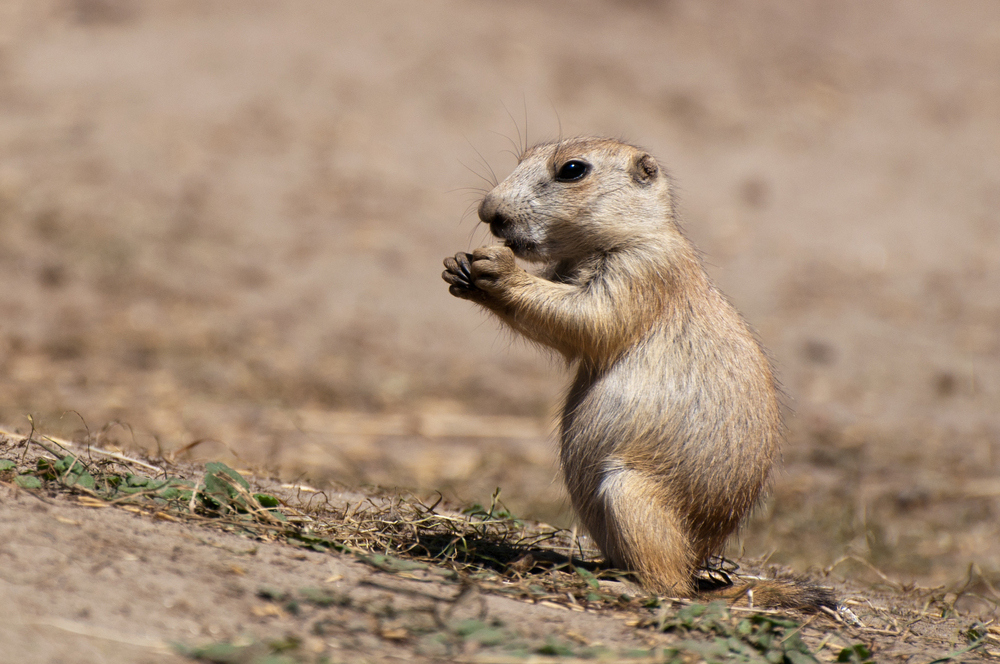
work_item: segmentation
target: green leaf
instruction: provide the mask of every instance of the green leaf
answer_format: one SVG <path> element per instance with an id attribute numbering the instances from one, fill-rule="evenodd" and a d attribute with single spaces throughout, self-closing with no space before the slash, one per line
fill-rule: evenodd
<path id="1" fill-rule="evenodd" d="M 766 661 L 770 664 L 784 664 L 785 660 L 785 654 L 780 646 L 779 649 L 771 650 L 770 649 L 766 650 L 764 654 Z"/>
<path id="2" fill-rule="evenodd" d="M 22 475 L 15 477 L 14 481 L 19 486 L 26 489 L 42 489 L 42 483 L 40 479 L 31 475 Z"/>
<path id="3" fill-rule="evenodd" d="M 467 619 L 456 622 L 452 628 L 453 632 L 463 638 L 475 633 L 488 627 L 487 624 L 479 620 L 473 619 Z"/>
<path id="4" fill-rule="evenodd" d="M 150 480 L 150 478 L 131 474 L 126 477 L 126 484 L 130 487 L 145 487 Z"/>
<path id="5" fill-rule="evenodd" d="M 849 647 L 842 649 L 837 658 L 836 662 L 844 662 L 854 664 L 863 664 L 871 660 L 871 654 L 867 647 L 863 644 L 859 643 Z"/>
<path id="6" fill-rule="evenodd" d="M 0 471 L 4 471 L 9 470 L 16 468 L 16 464 L 14 461 L 6 459 L 0 459 Z"/>
<path id="7" fill-rule="evenodd" d="M 814 664 L 818 661 L 813 656 L 805 652 L 794 650 L 790 650 L 785 653 L 785 656 L 790 663 L 791 664 Z"/>
<path id="8" fill-rule="evenodd" d="M 247 480 L 240 475 L 237 471 L 220 462 L 211 462 L 206 464 L 206 486 L 210 477 L 215 481 L 225 482 L 225 480 L 219 480 L 218 477 L 221 473 L 227 475 L 244 488 L 249 490 L 250 486 Z M 227 484 L 224 486 L 228 487 L 231 485 Z"/>
<path id="9" fill-rule="evenodd" d="M 159 497 L 168 500 L 180 499 L 181 500 L 190 500 L 192 493 L 190 490 L 183 489 L 176 486 L 169 486 L 158 493 Z"/>
<path id="10" fill-rule="evenodd" d="M 267 508 L 274 508 L 280 506 L 280 501 L 275 497 L 268 494 L 253 494 L 253 496 L 262 507 Z"/>
<path id="11" fill-rule="evenodd" d="M 204 505 L 210 509 L 218 511 L 222 509 L 222 503 L 203 493 L 199 494 Z"/>
<path id="12" fill-rule="evenodd" d="M 583 568 L 575 567 L 576 572 L 593 590 L 600 590 L 600 585 L 596 577 L 589 571 Z"/>
<path id="13" fill-rule="evenodd" d="M 86 468 L 84 464 L 78 460 L 78 457 L 71 455 L 67 455 L 55 462 L 53 466 L 54 471 L 60 475 L 68 473 L 79 474 L 85 472 Z"/>
<path id="14" fill-rule="evenodd" d="M 205 489 L 203 493 L 203 502 L 208 508 L 221 511 L 246 512 L 250 506 L 237 488 L 237 486 L 245 490 L 249 490 L 249 483 L 238 472 L 219 462 L 206 463 L 206 471 L 203 482 Z"/>
<path id="15" fill-rule="evenodd" d="M 505 630 L 491 627 L 478 631 L 469 638 L 485 647 L 496 646 L 509 642 L 512 638 L 510 633 Z"/>
<path id="16" fill-rule="evenodd" d="M 75 484 L 85 488 L 93 490 L 95 487 L 95 481 L 92 475 L 86 472 L 83 472 L 78 475 L 76 474 L 70 474 L 66 479 L 66 484 L 70 486 Z"/>
<path id="17" fill-rule="evenodd" d="M 468 619 L 459 622 L 452 627 L 454 633 L 464 639 L 474 641 L 485 646 L 495 646 L 511 641 L 512 635 L 507 631 L 495 625 L 488 625 L 481 621 L 473 619 Z"/>

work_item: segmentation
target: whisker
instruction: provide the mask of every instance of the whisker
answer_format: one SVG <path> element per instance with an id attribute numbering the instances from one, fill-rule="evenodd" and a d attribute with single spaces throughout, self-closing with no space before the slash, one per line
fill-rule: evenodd
<path id="1" fill-rule="evenodd" d="M 446 191 L 445 193 L 467 192 L 475 194 L 478 196 L 483 196 L 487 194 L 491 190 L 480 187 L 458 187 Z"/>
<path id="2" fill-rule="evenodd" d="M 490 185 L 490 190 L 498 184 L 494 182 L 465 163 L 460 161 L 461 165 L 488 184 Z"/>
<path id="3" fill-rule="evenodd" d="M 461 217 L 459 223 L 464 223 L 469 216 L 475 213 L 478 209 L 479 204 L 478 200 L 473 202 L 466 208 Z"/>
<path id="4" fill-rule="evenodd" d="M 491 183 L 493 187 L 497 186 L 499 182 L 495 173 L 489 163 L 483 156 L 481 152 L 476 148 L 468 138 L 465 139 L 469 145 L 477 154 L 481 164 L 488 169 L 492 178 L 492 181 L 484 177 L 483 179 Z"/>
<path id="5" fill-rule="evenodd" d="M 522 99 L 523 103 L 524 121 L 525 126 L 523 147 L 518 159 L 519 163 L 528 149 L 529 145 L 528 130 L 528 116 L 526 99 L 526 95 L 523 94 Z"/>
<path id="6" fill-rule="evenodd" d="M 520 161 L 520 146 L 509 136 L 500 132 L 496 131 L 490 131 L 494 134 L 503 138 L 509 142 L 514 149 L 512 150 L 506 150 L 502 151 L 512 154 L 519 163 Z"/>
<path id="7" fill-rule="evenodd" d="M 519 163 L 521 161 L 521 157 L 525 150 L 522 150 L 521 146 L 522 140 L 520 129 L 515 119 L 505 103 L 502 101 L 500 102 L 515 128 L 518 140 L 515 145 L 512 139 L 510 143 L 514 144 L 515 152 L 517 152 L 516 158 Z M 526 145 L 526 136 L 525 134 L 524 141 Z M 526 125 L 526 131 L 527 129 L 527 123 Z"/>

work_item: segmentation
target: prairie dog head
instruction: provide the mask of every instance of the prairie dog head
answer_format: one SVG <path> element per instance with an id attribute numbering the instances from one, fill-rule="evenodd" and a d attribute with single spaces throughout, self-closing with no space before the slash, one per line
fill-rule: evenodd
<path id="1" fill-rule="evenodd" d="M 525 152 L 513 172 L 485 196 L 479 207 L 479 218 L 519 257 L 534 261 L 572 260 L 649 241 L 675 230 L 670 181 L 653 157 L 637 147 L 609 139 L 595 138 L 578 138 L 536 145 Z"/>

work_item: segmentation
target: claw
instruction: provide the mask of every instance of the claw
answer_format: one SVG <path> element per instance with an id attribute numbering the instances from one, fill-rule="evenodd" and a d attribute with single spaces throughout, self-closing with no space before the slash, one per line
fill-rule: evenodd
<path id="1" fill-rule="evenodd" d="M 471 260 L 470 262 L 471 255 L 467 253 L 458 253 L 455 257 L 455 261 L 460 272 L 464 276 L 471 282 Z"/>
<path id="2" fill-rule="evenodd" d="M 462 296 L 476 290 L 471 273 L 471 264 L 469 258 L 469 254 L 463 253 L 459 253 L 452 257 L 444 259 L 445 270 L 442 274 L 443 280 L 450 284 L 449 291 L 452 295 L 458 296 Z"/>

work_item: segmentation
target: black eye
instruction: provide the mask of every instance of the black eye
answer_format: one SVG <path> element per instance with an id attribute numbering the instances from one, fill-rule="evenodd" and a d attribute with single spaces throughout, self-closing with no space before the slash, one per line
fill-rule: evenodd
<path id="1" fill-rule="evenodd" d="M 580 180 L 590 171 L 590 165 L 583 161 L 579 160 L 570 160 L 560 167 L 556 175 L 556 180 L 564 182 Z"/>

